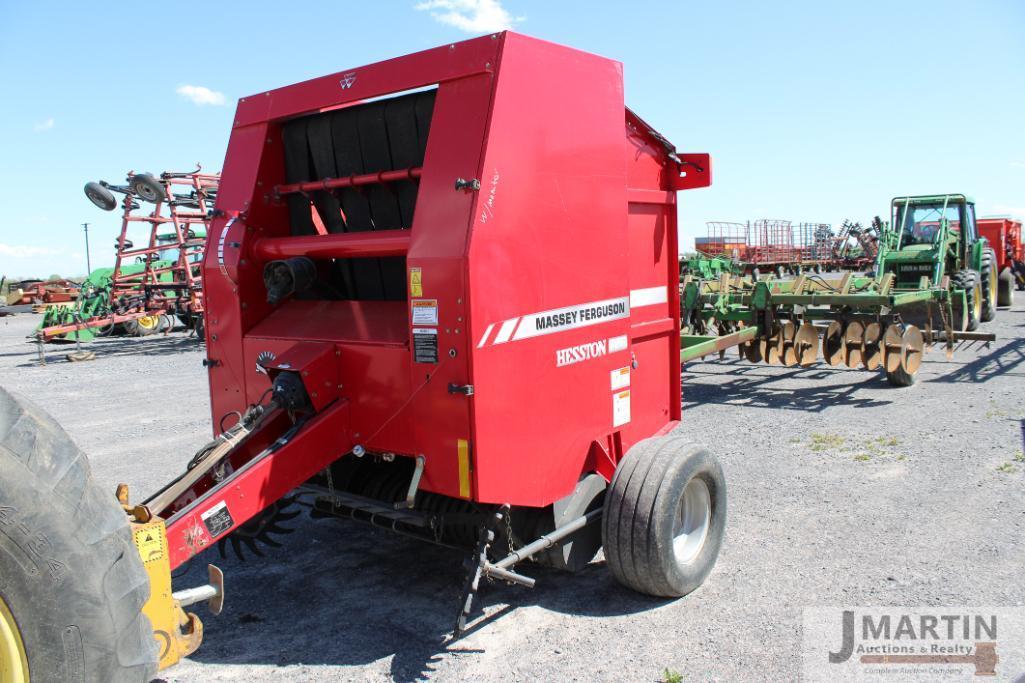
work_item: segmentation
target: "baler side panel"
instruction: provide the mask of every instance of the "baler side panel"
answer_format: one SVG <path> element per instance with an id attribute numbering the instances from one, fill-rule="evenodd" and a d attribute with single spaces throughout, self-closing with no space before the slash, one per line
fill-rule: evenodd
<path id="1" fill-rule="evenodd" d="M 438 363 L 417 362 L 417 352 L 412 343 L 409 352 L 409 390 L 417 394 L 402 417 L 407 429 L 416 436 L 417 447 L 427 458 L 421 485 L 424 489 L 455 497 L 471 498 L 470 461 L 460 462 L 460 458 L 473 459 L 472 449 L 460 450 L 460 441 L 470 442 L 470 397 L 449 391 L 449 386 L 470 384 L 465 259 L 468 232 L 476 193 L 455 188 L 456 178 L 477 178 L 494 79 L 492 73 L 484 73 L 440 84 L 435 106 L 407 262 L 410 277 L 417 271 L 421 289 L 420 296 L 410 295 L 409 330 L 436 330 Z M 414 322 L 413 305 L 417 300 L 436 302 L 437 326 Z"/>
<path id="2" fill-rule="evenodd" d="M 473 362 L 476 499 L 486 502 L 542 506 L 569 494 L 580 477 L 593 441 L 604 443 L 614 429 L 611 372 L 630 364 L 630 353 L 609 340 L 627 338 L 629 325 L 626 306 L 629 296 L 626 232 L 626 182 L 622 148 L 624 106 L 620 63 L 514 34 L 506 34 L 500 62 L 468 257 Z M 603 316 L 596 324 L 543 326 L 532 314 L 602 302 L 627 315 Z"/>

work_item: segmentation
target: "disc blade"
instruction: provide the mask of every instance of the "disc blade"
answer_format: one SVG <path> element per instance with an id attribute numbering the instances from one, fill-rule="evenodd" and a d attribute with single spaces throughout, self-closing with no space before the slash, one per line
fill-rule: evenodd
<path id="1" fill-rule="evenodd" d="M 795 337 L 794 344 L 796 351 L 798 363 L 802 366 L 807 366 L 815 363 L 817 359 L 819 348 L 819 338 L 818 331 L 811 323 L 805 322 L 800 327 Z"/>
<path id="2" fill-rule="evenodd" d="M 844 331 L 844 344 L 846 352 L 846 356 L 845 361 L 847 366 L 853 368 L 857 367 L 861 364 L 864 340 L 864 325 L 858 321 L 850 321 Z"/>
<path id="3" fill-rule="evenodd" d="M 892 373 L 901 367 L 903 355 L 904 345 L 901 326 L 894 324 L 887 327 L 883 336 L 882 344 L 883 354 L 883 363 L 886 372 Z"/>
<path id="4" fill-rule="evenodd" d="M 842 362 L 844 355 L 844 345 L 843 326 L 841 322 L 837 321 L 832 321 L 829 325 L 823 338 L 823 350 L 824 360 L 831 366 L 837 366 Z"/>
<path id="5" fill-rule="evenodd" d="M 914 326 L 908 326 L 903 335 L 904 347 L 904 352 L 902 360 L 902 366 L 905 372 L 911 375 L 915 374 L 921 365 L 923 350 L 924 352 L 924 338 L 920 330 Z"/>
<path id="6" fill-rule="evenodd" d="M 874 370 L 880 367 L 882 360 L 882 349 L 880 344 L 882 333 L 882 325 L 876 321 L 866 324 L 864 334 L 863 365 L 867 370 Z"/>

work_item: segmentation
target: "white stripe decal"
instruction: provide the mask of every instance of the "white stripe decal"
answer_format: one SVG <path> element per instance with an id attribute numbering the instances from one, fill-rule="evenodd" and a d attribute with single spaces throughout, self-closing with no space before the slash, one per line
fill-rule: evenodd
<path id="1" fill-rule="evenodd" d="M 654 287 L 632 290 L 630 291 L 630 307 L 635 308 L 665 303 L 668 303 L 668 292 L 665 286 Z"/>
<path id="2" fill-rule="evenodd" d="M 559 308 L 523 316 L 513 339 L 517 340 L 555 333 L 599 324 L 630 317 L 630 306 L 628 297 L 622 297 Z"/>
<path id="3" fill-rule="evenodd" d="M 494 327 L 494 323 L 488 325 L 476 348 L 482 348 L 486 343 Z"/>
<path id="4" fill-rule="evenodd" d="M 508 341 L 512 335 L 517 323 L 521 319 L 517 318 L 513 318 L 503 322 L 501 327 L 493 343 L 498 344 L 504 343 Z"/>

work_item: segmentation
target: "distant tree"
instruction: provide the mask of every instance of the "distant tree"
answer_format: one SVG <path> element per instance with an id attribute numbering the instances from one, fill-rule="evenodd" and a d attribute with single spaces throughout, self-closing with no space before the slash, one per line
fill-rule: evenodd
<path id="1" fill-rule="evenodd" d="M 50 282 L 54 282 L 62 279 L 62 276 L 59 274 L 52 274 L 48 277 L 47 281 Z"/>

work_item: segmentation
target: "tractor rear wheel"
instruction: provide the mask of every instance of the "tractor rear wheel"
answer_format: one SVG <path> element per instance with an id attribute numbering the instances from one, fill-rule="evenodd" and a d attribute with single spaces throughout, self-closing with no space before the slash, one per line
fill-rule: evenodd
<path id="1" fill-rule="evenodd" d="M 986 249 L 982 257 L 982 265 L 980 273 L 980 280 L 982 295 L 981 322 L 989 322 L 995 319 L 997 307 L 998 287 L 995 255 L 992 249 Z"/>
<path id="2" fill-rule="evenodd" d="M 0 387 L 0 488 L 0 679 L 7 681 L 149 681 L 157 671 L 158 649 L 148 620 L 140 611 L 149 596 L 149 581 L 138 553 L 131 540 L 127 518 L 112 495 L 103 493 L 93 481 L 85 456 L 51 417 L 29 402 L 16 398 Z"/>
<path id="3" fill-rule="evenodd" d="M 1005 267 L 998 277 L 998 286 L 997 305 L 1004 307 L 1009 307 L 1013 305 L 1015 282 L 1014 274 L 1009 267 Z"/>
<path id="4" fill-rule="evenodd" d="M 701 585 L 714 566 L 723 540 L 726 520 L 726 485 L 721 466 L 709 451 L 678 436 L 665 436 L 646 439 L 634 445 L 617 467 L 605 500 L 603 516 L 603 543 L 608 566 L 619 583 L 639 592 L 658 597 L 679 597 L 690 593 Z"/>

